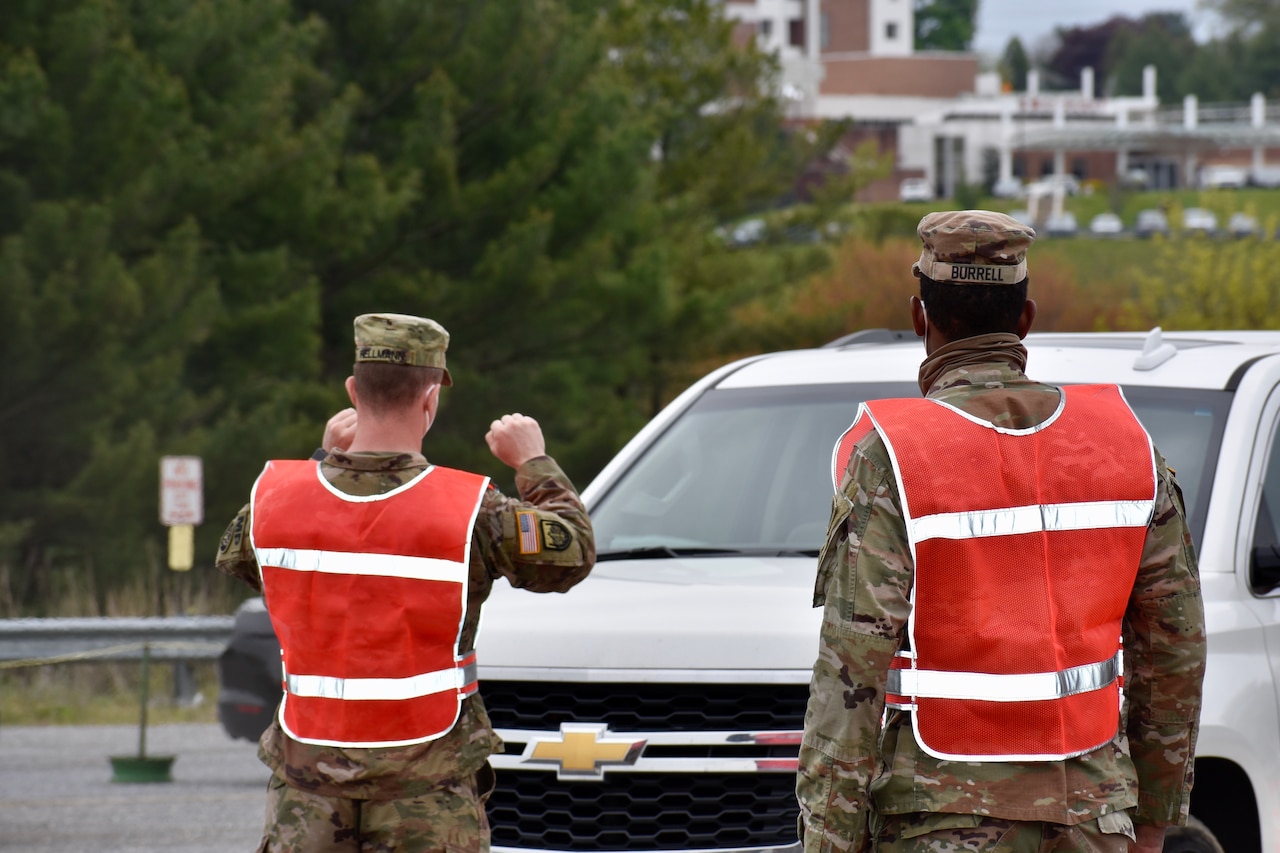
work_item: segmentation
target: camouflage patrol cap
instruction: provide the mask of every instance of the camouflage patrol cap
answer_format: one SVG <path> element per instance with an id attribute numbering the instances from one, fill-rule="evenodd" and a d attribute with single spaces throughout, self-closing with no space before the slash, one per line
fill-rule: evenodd
<path id="1" fill-rule="evenodd" d="M 912 271 L 917 278 L 923 275 L 937 282 L 961 284 L 1016 284 L 1027 277 L 1026 251 L 1036 237 L 1035 230 L 1002 213 L 983 210 L 932 212 L 921 219 L 917 232 L 923 244 L 922 252 Z"/>
<path id="2" fill-rule="evenodd" d="M 453 385 L 446 365 L 445 355 L 450 335 L 439 323 L 427 318 L 391 313 L 362 314 L 354 320 L 355 362 L 374 362 L 401 365 L 441 368 L 444 372 L 443 385 Z"/>

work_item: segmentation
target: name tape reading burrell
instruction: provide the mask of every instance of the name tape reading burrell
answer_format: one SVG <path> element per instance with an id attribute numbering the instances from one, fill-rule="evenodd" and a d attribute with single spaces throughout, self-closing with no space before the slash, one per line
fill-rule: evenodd
<path id="1" fill-rule="evenodd" d="M 984 282 L 1008 284 L 1018 283 L 1014 277 L 1017 273 L 1018 267 L 999 265 L 984 265 L 952 264 L 949 281 L 960 282 L 966 281 L 973 282 Z"/>

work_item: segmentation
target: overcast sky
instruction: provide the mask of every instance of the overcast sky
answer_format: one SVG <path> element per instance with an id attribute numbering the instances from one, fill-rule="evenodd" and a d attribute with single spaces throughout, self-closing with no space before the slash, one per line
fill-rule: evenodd
<path id="1" fill-rule="evenodd" d="M 1210 14 L 1197 9 L 1196 0 L 980 0 L 974 46 L 975 51 L 1000 56 L 1010 38 L 1017 34 L 1029 52 L 1058 26 L 1090 26 L 1102 23 L 1119 13 L 1136 18 L 1149 12 L 1164 11 L 1182 12 L 1192 24 L 1200 40 L 1212 34 L 1214 21 Z"/>

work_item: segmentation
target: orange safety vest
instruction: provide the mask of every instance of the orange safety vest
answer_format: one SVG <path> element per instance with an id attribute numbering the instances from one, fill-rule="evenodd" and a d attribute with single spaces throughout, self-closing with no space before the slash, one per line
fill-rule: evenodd
<path id="1" fill-rule="evenodd" d="M 887 445 L 900 489 L 907 536 L 915 562 L 908 632 L 910 648 L 896 656 L 886 692 L 887 705 L 911 711 L 914 732 L 924 751 L 940 759 L 985 761 L 1049 761 L 1085 754 L 1111 741 L 1118 730 L 1121 623 L 1139 566 L 1156 494 L 1155 459 L 1150 439 L 1115 385 L 1068 386 L 1054 415 L 1030 429 L 1004 429 L 939 401 L 922 398 L 865 402 L 853 426 L 835 445 L 832 473 L 837 490 L 856 442 L 874 428 Z"/>
<path id="2" fill-rule="evenodd" d="M 307 743 L 348 747 L 384 747 L 426 742 L 447 733 L 457 721 L 462 700 L 477 690 L 474 651 L 460 656 L 458 648 L 467 599 L 471 537 L 488 478 L 435 465 L 391 492 L 367 496 L 348 495 L 327 482 L 315 461 L 269 461 L 253 488 L 251 541 L 260 567 L 264 600 L 282 649 L 284 694 L 278 720 L 289 737 Z"/>

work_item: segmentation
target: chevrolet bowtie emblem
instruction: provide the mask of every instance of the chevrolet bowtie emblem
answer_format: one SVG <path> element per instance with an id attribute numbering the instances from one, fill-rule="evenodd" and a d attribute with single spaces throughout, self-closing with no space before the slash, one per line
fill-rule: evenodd
<path id="1" fill-rule="evenodd" d="M 633 765 L 645 746 L 646 740 L 620 735 L 611 735 L 606 724 L 562 723 L 559 737 L 532 738 L 528 743 L 521 760 L 524 764 L 537 764 L 552 763 L 557 765 L 557 779 L 602 780 L 607 765 Z"/>

